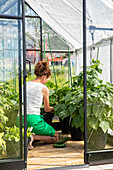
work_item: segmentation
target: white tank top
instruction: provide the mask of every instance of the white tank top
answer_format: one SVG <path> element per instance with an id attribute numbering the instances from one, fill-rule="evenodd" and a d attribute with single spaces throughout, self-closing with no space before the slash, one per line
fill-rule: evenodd
<path id="1" fill-rule="evenodd" d="M 41 83 L 30 81 L 29 80 L 26 84 L 26 92 L 27 108 L 27 114 L 35 114 L 40 115 L 40 109 L 43 102 L 42 88 L 45 87 L 47 88 L 47 86 Z"/>

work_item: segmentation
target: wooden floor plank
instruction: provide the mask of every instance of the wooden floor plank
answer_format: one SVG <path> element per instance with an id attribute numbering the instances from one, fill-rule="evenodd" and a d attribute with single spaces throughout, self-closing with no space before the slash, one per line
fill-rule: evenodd
<path id="1" fill-rule="evenodd" d="M 28 170 L 39 169 L 49 168 L 65 166 L 73 165 L 77 165 L 84 164 L 84 141 L 71 141 L 71 138 L 66 144 L 66 148 L 54 148 L 52 144 L 45 144 L 42 142 L 38 142 L 34 144 L 34 148 L 32 150 L 28 151 L 28 155 L 27 168 Z"/>

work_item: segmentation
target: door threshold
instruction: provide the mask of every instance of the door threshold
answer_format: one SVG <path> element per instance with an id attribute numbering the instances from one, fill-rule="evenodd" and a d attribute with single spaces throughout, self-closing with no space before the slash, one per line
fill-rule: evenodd
<path id="1" fill-rule="evenodd" d="M 42 169 L 45 170 L 54 170 L 52 169 L 56 170 L 59 170 L 60 167 L 60 169 L 61 170 L 65 170 L 74 169 L 78 169 L 85 168 L 89 168 L 89 164 L 83 164 L 79 165 L 75 165 L 65 166 L 59 167 L 47 168 Z M 33 169 L 36 170 L 43 170 L 41 169 Z"/>

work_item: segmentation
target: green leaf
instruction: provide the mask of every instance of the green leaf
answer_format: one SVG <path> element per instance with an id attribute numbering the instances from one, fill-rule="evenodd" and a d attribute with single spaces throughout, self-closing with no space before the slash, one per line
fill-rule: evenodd
<path id="1" fill-rule="evenodd" d="M 70 105 L 69 108 L 70 115 L 71 114 L 76 110 L 76 105 Z"/>
<path id="2" fill-rule="evenodd" d="M 94 118 L 96 117 L 91 117 L 88 122 L 89 122 L 89 126 L 94 129 L 97 130 L 98 126 L 98 119 Z"/>
<path id="3" fill-rule="evenodd" d="M 64 110 L 60 112 L 58 116 L 63 120 L 65 118 L 69 116 L 69 114 L 68 110 Z"/>
<path id="4" fill-rule="evenodd" d="M 91 110 L 92 106 L 91 105 L 87 105 L 87 117 L 91 115 Z"/>
<path id="5" fill-rule="evenodd" d="M 101 121 L 102 116 L 103 118 L 104 106 L 102 105 L 94 105 L 93 108 L 93 112 L 96 117 Z"/>
<path id="6" fill-rule="evenodd" d="M 80 115 L 76 115 L 78 114 L 74 115 L 73 120 L 74 124 L 76 128 L 80 127 L 82 121 L 82 117 L 81 119 Z"/>
<path id="7" fill-rule="evenodd" d="M 62 111 L 62 106 L 64 105 L 61 104 L 56 105 L 54 106 L 54 110 L 58 112 Z"/>
<path id="8" fill-rule="evenodd" d="M 84 107 L 80 107 L 79 112 L 82 119 L 84 119 Z"/>
<path id="9" fill-rule="evenodd" d="M 99 128 L 100 126 L 105 134 L 110 126 L 110 122 L 108 121 L 101 121 L 99 125 Z"/>
<path id="10" fill-rule="evenodd" d="M 110 101 L 106 101 L 105 104 L 109 106 L 111 109 L 112 106 Z"/>

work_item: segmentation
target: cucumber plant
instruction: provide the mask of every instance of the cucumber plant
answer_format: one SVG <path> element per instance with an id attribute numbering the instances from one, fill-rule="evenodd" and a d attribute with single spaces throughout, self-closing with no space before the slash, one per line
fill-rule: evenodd
<path id="1" fill-rule="evenodd" d="M 99 74 L 102 74 L 102 70 L 99 66 L 101 64 L 99 60 L 94 60 L 93 58 L 92 63 L 92 65 L 88 66 L 87 67 L 87 117 L 87 123 L 89 132 L 92 129 L 96 130 L 100 127 L 104 133 L 106 133 L 109 127 L 113 129 L 113 114 L 112 110 L 113 100 L 113 84 L 106 82 L 108 83 L 104 83 L 102 82 L 104 81 L 99 78 Z M 73 76 L 73 81 L 71 89 L 67 92 L 65 96 L 59 99 L 58 104 L 54 106 L 54 109 L 57 114 L 63 119 L 66 117 L 70 116 L 70 122 L 72 127 L 74 126 L 77 128 L 81 127 L 80 128 L 83 133 L 84 131 L 84 108 L 83 89 L 83 72 L 82 70 L 79 74 L 74 77 Z"/>

